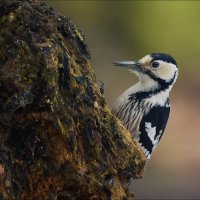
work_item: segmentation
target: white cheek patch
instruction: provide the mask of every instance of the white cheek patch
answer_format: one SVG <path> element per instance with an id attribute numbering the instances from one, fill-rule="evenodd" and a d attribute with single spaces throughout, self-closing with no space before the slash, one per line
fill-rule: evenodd
<path id="1" fill-rule="evenodd" d="M 156 74 L 156 76 L 162 79 L 167 80 L 171 80 L 174 76 L 174 75 L 177 70 L 177 69 L 176 65 L 175 65 L 171 63 L 166 63 L 162 61 L 159 61 L 160 65 L 160 67 L 156 69 L 154 73 Z"/>

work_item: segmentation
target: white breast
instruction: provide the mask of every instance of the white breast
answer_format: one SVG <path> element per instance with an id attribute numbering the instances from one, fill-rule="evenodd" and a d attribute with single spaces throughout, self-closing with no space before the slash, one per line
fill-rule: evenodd
<path id="1" fill-rule="evenodd" d="M 138 91 L 142 91 L 142 89 L 144 89 L 144 84 L 143 86 L 140 82 L 126 90 L 122 95 L 117 98 L 112 109 L 113 114 L 114 114 L 121 120 L 123 124 L 133 135 L 136 139 L 139 131 L 139 126 L 143 116 L 147 114 L 152 107 L 156 105 L 163 106 L 165 105 L 166 101 L 169 96 L 169 91 L 161 92 L 148 98 L 138 101 L 130 101 L 129 99 L 130 95 L 137 93 Z M 141 88 L 142 85 L 143 88 Z"/>

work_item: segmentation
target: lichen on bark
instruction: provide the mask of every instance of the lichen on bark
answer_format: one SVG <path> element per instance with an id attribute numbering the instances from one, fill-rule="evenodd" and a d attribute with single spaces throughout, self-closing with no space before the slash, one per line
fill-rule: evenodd
<path id="1" fill-rule="evenodd" d="M 1 0 L 0 7 L 0 198 L 6 199 L 131 199 L 131 195 L 127 190 L 129 178 L 142 178 L 143 170 L 146 161 L 136 142 L 131 137 L 130 133 L 123 127 L 118 119 L 111 114 L 104 98 L 99 91 L 87 47 L 82 32 L 73 24 L 69 18 L 61 15 L 40 0 Z"/>

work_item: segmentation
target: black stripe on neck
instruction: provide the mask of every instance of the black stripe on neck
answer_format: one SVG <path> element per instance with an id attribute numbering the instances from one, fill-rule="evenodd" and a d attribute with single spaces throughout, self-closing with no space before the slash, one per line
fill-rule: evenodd
<path id="1" fill-rule="evenodd" d="M 157 86 L 159 87 L 155 89 L 151 89 L 148 91 L 140 91 L 136 93 L 130 94 L 129 96 L 129 100 L 137 99 L 138 100 L 148 98 L 161 92 L 165 92 L 173 83 L 177 75 L 177 71 L 174 75 L 174 77 L 168 82 L 165 81 L 165 80 L 155 77 L 151 72 L 151 75 L 148 74 L 153 80 L 157 82 L 159 86 Z"/>

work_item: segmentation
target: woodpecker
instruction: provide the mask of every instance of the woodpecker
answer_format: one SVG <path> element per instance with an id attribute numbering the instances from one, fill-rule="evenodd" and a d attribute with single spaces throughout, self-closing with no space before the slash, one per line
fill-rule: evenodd
<path id="1" fill-rule="evenodd" d="M 138 142 L 140 145 L 143 152 L 148 159 L 150 159 L 152 153 L 155 148 L 159 142 L 164 132 L 169 116 L 170 112 L 170 108 L 169 93 L 173 86 L 176 81 L 178 74 L 178 67 L 176 62 L 173 57 L 167 54 L 161 53 L 154 53 L 147 55 L 137 61 L 119 61 L 114 63 L 114 65 L 129 69 L 130 71 L 135 73 L 139 78 L 139 82 L 128 89 L 120 96 L 116 100 L 112 109 L 113 114 L 115 114 Z"/>

